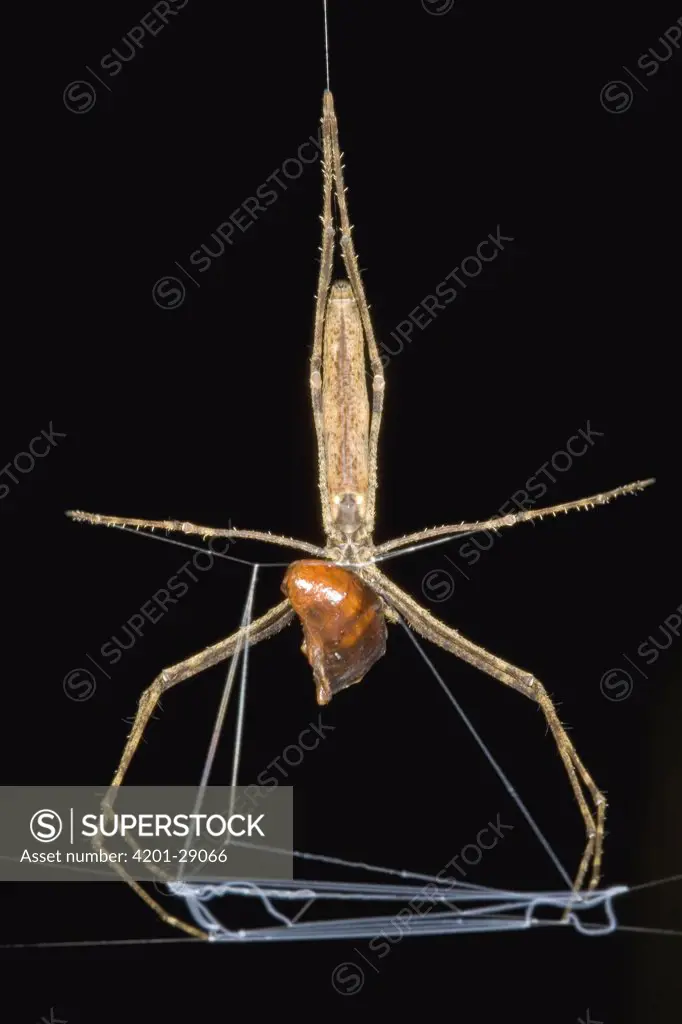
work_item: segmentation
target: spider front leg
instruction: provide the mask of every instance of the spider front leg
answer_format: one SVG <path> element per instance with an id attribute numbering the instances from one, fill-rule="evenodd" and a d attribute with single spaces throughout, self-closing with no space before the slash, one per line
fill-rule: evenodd
<path id="1" fill-rule="evenodd" d="M 121 786 L 129 766 L 142 738 L 147 725 L 162 694 L 180 682 L 186 680 L 232 656 L 242 641 L 247 640 L 250 645 L 267 639 L 283 629 L 294 617 L 294 612 L 288 600 L 284 600 L 265 614 L 226 638 L 185 660 L 163 670 L 141 696 L 136 716 L 117 769 L 110 787 L 102 801 L 102 810 L 109 819 L 112 814 L 116 796 L 115 787 Z M 114 860 L 111 865 L 123 879 L 158 915 L 163 921 L 186 932 L 194 937 L 208 939 L 207 933 L 172 916 L 155 900 Z M 98 849 L 104 849 L 101 837 L 96 837 L 92 844 Z"/>
<path id="2" fill-rule="evenodd" d="M 464 637 L 457 631 L 443 623 L 407 594 L 375 567 L 367 567 L 358 572 L 376 591 L 389 604 L 424 638 L 471 664 L 538 703 L 542 710 L 554 738 L 585 824 L 587 842 L 574 883 L 574 890 L 577 894 L 582 888 L 591 863 L 589 889 L 595 888 L 600 879 L 606 807 L 606 799 L 597 787 L 579 757 L 558 717 L 553 703 L 543 685 L 530 673 L 499 658 Z M 594 812 L 588 805 L 583 788 L 590 794 L 594 807 Z"/>

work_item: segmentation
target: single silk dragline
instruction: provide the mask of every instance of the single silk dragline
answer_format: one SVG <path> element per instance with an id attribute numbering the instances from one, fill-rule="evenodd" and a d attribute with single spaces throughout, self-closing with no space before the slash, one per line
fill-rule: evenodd
<path id="1" fill-rule="evenodd" d="M 318 450 L 319 484 L 325 547 L 261 531 L 211 528 L 172 520 L 151 521 L 73 511 L 66 514 L 77 520 L 114 526 L 164 530 L 209 537 L 256 539 L 302 551 L 310 557 L 290 564 L 283 583 L 284 600 L 227 638 L 162 671 L 140 698 L 137 713 L 111 787 L 120 786 L 161 695 L 177 684 L 230 657 L 245 643 L 254 644 L 272 637 L 298 616 L 304 631 L 303 651 L 312 667 L 318 704 L 325 704 L 340 690 L 360 682 L 386 650 L 386 621 L 405 624 L 427 639 L 539 704 L 558 749 L 586 827 L 586 844 L 574 881 L 575 893 L 596 887 L 600 877 L 606 803 L 573 746 L 542 683 L 530 673 L 495 656 L 438 619 L 394 583 L 377 565 L 390 554 L 403 554 L 424 542 L 485 530 L 497 530 L 574 509 L 587 509 L 645 488 L 654 480 L 643 480 L 589 497 L 548 508 L 524 511 L 475 523 L 463 523 L 425 529 L 376 546 L 373 541 L 377 484 L 377 454 L 384 395 L 384 375 L 353 244 L 333 97 L 328 88 L 323 96 L 323 199 L 321 256 L 315 310 L 310 386 Z M 163 920 L 194 936 L 209 938 L 208 933 L 167 913 L 119 864 L 111 865 Z M 347 279 L 331 282 L 337 234 Z M 115 797 L 107 793 L 102 807 L 111 814 Z M 339 219 L 333 214 L 334 197 Z M 366 385 L 369 370 L 371 394 Z"/>

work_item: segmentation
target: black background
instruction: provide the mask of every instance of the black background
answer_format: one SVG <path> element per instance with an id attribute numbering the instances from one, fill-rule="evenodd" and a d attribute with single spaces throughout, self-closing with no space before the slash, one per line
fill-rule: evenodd
<path id="1" fill-rule="evenodd" d="M 452 544 L 386 563 L 393 577 L 461 632 L 543 679 L 610 806 L 604 882 L 634 885 L 680 873 L 680 639 L 648 666 L 636 650 L 680 604 L 679 455 L 679 112 L 680 50 L 647 79 L 635 62 L 681 14 L 672 4 L 627 11 L 620 5 L 498 5 L 459 0 L 442 16 L 432 3 L 331 2 L 331 75 L 346 162 L 351 216 L 378 338 L 394 346 L 389 333 L 496 229 L 514 240 L 387 367 L 377 541 L 435 523 L 488 517 L 588 424 L 602 436 L 549 486 L 543 504 L 565 501 L 653 475 L 656 487 L 601 509 L 509 531 L 471 567 Z M 318 129 L 324 73 L 321 3 L 202 5 L 192 0 L 111 79 L 98 64 L 151 7 L 70 3 L 42 25 L 41 104 L 19 161 L 30 202 L 20 202 L 23 293 L 8 295 L 18 315 L 6 352 L 2 463 L 50 423 L 66 437 L 2 500 L 5 618 L 2 777 L 5 783 L 104 785 L 112 776 L 138 696 L 159 670 L 229 633 L 240 621 L 249 569 L 226 561 L 209 572 L 103 676 L 88 701 L 69 699 L 61 680 L 107 642 L 192 554 L 176 547 L 68 522 L 66 509 L 259 528 L 321 541 L 307 375 L 319 240 L 320 164 L 308 166 L 194 284 L 178 270 L 228 217 Z M 474 1021 L 522 1020 L 572 1024 L 587 1013 L 605 1024 L 666 1024 L 678 1018 L 680 938 L 625 932 L 596 940 L 550 928 L 526 934 L 408 939 L 379 961 L 361 941 L 210 947 L 189 942 L 2 950 L 11 1020 L 32 1022 L 51 1011 L 71 1024 L 124 1019 L 223 1020 L 239 1014 L 314 1014 L 373 1007 L 407 1016 L 408 996 L 427 1014 Z M 467 876 L 475 884 L 537 890 L 556 888 L 560 880 L 501 784 L 405 636 L 392 628 L 388 656 L 322 714 L 334 732 L 288 777 L 296 792 L 297 848 L 435 874 L 497 814 L 514 828 Z M 521 697 L 439 651 L 435 663 L 571 872 L 581 856 L 582 823 L 540 712 Z M 122 884 L 3 886 L 3 943 L 177 938 Z M 242 780 L 249 783 L 318 713 L 297 625 L 253 653 Z M 198 780 L 224 675 L 220 667 L 168 694 L 129 775 L 131 783 L 190 783 Z M 622 925 L 681 929 L 680 883 L 626 896 L 616 906 Z M 151 296 L 154 282 L 171 273 L 182 278 L 187 294 L 177 309 L 160 309 Z M 82 115 L 66 109 L 61 91 L 76 78 L 95 83 L 96 103 Z M 343 996 L 332 989 L 332 971 L 346 960 L 365 971 L 361 992 Z M 632 104 L 620 114 L 603 108 L 599 91 L 615 78 L 632 84 Z M 620 701 L 605 698 L 599 680 L 614 666 L 632 673 L 633 692 Z M 276 601 L 282 569 L 262 570 L 257 611 Z M 238 557 L 278 561 L 287 551 L 240 544 Z M 423 582 L 435 571 L 455 592 L 438 603 Z M 214 782 L 228 781 L 228 742 L 218 758 Z"/>

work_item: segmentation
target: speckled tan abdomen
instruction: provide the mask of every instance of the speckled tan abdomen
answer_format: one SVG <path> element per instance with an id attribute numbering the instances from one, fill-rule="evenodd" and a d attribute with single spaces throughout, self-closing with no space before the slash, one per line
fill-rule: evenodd
<path id="1" fill-rule="evenodd" d="M 367 389 L 363 330 L 359 311 L 349 283 L 337 280 L 332 286 L 327 304 L 323 352 L 323 386 L 322 405 L 327 467 L 327 485 L 332 515 L 343 529 L 346 522 L 349 533 L 358 526 L 363 517 L 369 482 L 369 442 L 370 408 Z"/>

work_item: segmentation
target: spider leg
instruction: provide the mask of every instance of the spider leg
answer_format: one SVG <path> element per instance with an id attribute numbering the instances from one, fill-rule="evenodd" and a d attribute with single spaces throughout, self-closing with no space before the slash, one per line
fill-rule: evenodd
<path id="1" fill-rule="evenodd" d="M 95 514 L 81 511 L 72 510 L 65 512 L 67 516 L 76 521 L 98 525 L 134 527 L 138 529 L 161 530 L 199 535 L 204 538 L 211 537 L 237 538 L 261 541 L 300 550 L 321 557 L 325 556 L 324 549 L 304 541 L 262 531 L 214 528 L 173 520 L 151 520 Z"/>
<path id="2" fill-rule="evenodd" d="M 139 701 L 137 713 L 112 782 L 102 801 L 102 811 L 111 817 L 116 797 L 116 788 L 122 785 L 127 770 L 143 736 L 145 729 L 162 694 L 177 684 L 188 679 L 230 657 L 235 653 L 241 641 L 247 639 L 250 645 L 268 639 L 286 626 L 294 617 L 294 612 L 288 600 L 284 600 L 247 626 L 239 629 L 235 633 L 189 658 L 163 670 L 143 693 Z M 112 860 L 111 865 L 128 885 L 168 924 L 176 927 L 195 937 L 208 939 L 207 933 L 174 917 L 146 892 L 138 882 L 131 878 L 121 865 Z M 104 849 L 102 840 L 99 836 L 92 840 L 96 849 Z M 169 877 L 157 870 L 165 879 Z"/>
<path id="3" fill-rule="evenodd" d="M 446 525 L 423 530 L 397 538 L 377 546 L 374 552 L 374 556 L 381 556 L 397 548 L 434 538 L 466 533 L 472 533 L 487 530 L 497 530 L 502 527 L 513 526 L 520 523 L 572 510 L 585 510 L 598 505 L 603 505 L 620 496 L 637 492 L 654 483 L 654 478 L 638 481 L 604 492 L 577 500 L 549 507 L 524 511 L 477 522 Z"/>
<path id="4" fill-rule="evenodd" d="M 367 499 L 366 521 L 368 533 L 372 534 L 375 515 L 375 503 L 378 480 L 377 473 L 377 456 L 385 387 L 383 368 L 376 341 L 352 237 L 352 228 L 349 218 L 343 174 L 342 154 L 339 146 L 338 127 L 331 91 L 326 90 L 324 94 L 325 115 L 329 119 L 336 198 L 338 203 L 341 235 L 340 242 L 344 263 L 360 313 L 371 367 L 373 390 L 369 445 L 369 485 Z"/>
<path id="5" fill-rule="evenodd" d="M 369 567 L 358 571 L 360 575 L 402 616 L 413 629 L 429 641 L 446 650 L 538 703 L 554 738 L 585 824 L 587 839 L 584 851 L 574 882 L 574 890 L 577 894 L 582 888 L 590 865 L 589 890 L 597 886 L 600 876 L 606 807 L 606 799 L 597 787 L 579 757 L 574 746 L 559 719 L 552 701 L 541 682 L 530 673 L 507 662 L 475 644 L 435 617 L 375 567 Z M 594 811 L 588 806 L 584 790 L 588 791 L 594 806 Z"/>
<path id="6" fill-rule="evenodd" d="M 310 389 L 318 447 L 319 486 L 324 530 L 328 536 L 332 526 L 326 475 L 326 452 L 322 400 L 322 366 L 323 342 L 326 308 L 332 272 L 335 233 L 332 210 L 332 165 L 330 121 L 326 103 L 324 103 L 322 122 L 323 156 L 323 201 L 321 254 L 315 310 L 313 350 L 310 367 Z"/>

